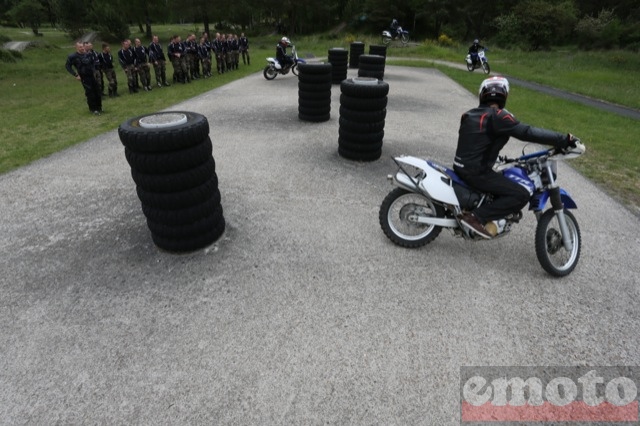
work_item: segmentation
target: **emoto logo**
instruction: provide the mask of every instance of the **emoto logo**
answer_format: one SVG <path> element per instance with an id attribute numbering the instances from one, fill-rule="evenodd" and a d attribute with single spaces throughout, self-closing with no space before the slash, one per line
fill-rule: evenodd
<path id="1" fill-rule="evenodd" d="M 630 367 L 462 367 L 461 372 L 461 423 L 478 422 L 521 422 L 597 422 L 601 424 L 623 422 L 633 422 L 638 425 L 638 389 L 636 384 L 639 377 L 637 369 Z"/>

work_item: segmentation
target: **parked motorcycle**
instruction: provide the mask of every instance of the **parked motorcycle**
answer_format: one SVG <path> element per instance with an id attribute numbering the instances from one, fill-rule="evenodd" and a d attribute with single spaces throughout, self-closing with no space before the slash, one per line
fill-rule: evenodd
<path id="1" fill-rule="evenodd" d="M 430 160 L 409 156 L 393 158 L 399 169 L 396 174 L 387 176 L 396 187 L 386 197 L 380 207 L 379 218 L 380 224 L 386 236 L 397 245 L 408 248 L 417 248 L 430 243 L 439 235 L 443 228 L 449 229 L 454 236 L 474 241 L 486 240 L 462 225 L 459 218 L 463 211 L 470 211 L 483 204 L 492 203 L 493 195 L 481 193 L 471 188 L 451 169 Z M 585 152 L 585 146 L 577 139 L 576 146 L 565 150 L 549 149 L 525 155 L 515 159 L 500 157 L 494 169 L 528 190 L 531 195 L 529 207 L 536 217 L 535 246 L 536 255 L 543 269 L 553 276 L 561 277 L 570 274 L 578 263 L 581 247 L 581 236 L 578 224 L 574 216 L 568 209 L 577 209 L 576 204 L 569 194 L 557 185 L 557 161 L 576 158 Z M 507 236 L 513 226 L 522 219 L 522 211 L 496 221 L 489 221 L 484 227 L 496 238 Z M 545 211 L 548 201 L 551 207 Z"/>
<path id="2" fill-rule="evenodd" d="M 400 40 L 403 45 L 406 45 L 409 41 L 409 32 L 405 30 L 399 26 L 396 31 L 395 35 L 392 35 L 390 31 L 386 30 L 382 31 L 382 43 L 385 45 L 389 45 L 392 40 Z"/>
<path id="3" fill-rule="evenodd" d="M 467 67 L 468 71 L 473 72 L 475 69 L 482 68 L 485 74 L 490 74 L 490 67 L 487 59 L 485 53 L 485 49 L 480 49 L 477 54 L 477 58 L 475 64 L 474 64 L 470 53 L 466 55 L 465 60 Z"/>
<path id="4" fill-rule="evenodd" d="M 268 65 L 264 68 L 263 73 L 265 79 L 269 80 L 273 80 L 278 74 L 285 75 L 291 71 L 294 75 L 298 76 L 298 71 L 297 67 L 299 63 L 306 63 L 305 60 L 298 57 L 297 52 L 295 46 L 292 46 L 292 54 L 294 62 L 291 66 L 287 66 L 283 67 L 276 58 L 270 57 L 266 58 Z"/>

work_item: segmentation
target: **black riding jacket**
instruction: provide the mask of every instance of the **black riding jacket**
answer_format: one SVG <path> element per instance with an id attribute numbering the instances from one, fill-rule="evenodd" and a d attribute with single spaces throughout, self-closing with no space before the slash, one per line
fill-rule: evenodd
<path id="1" fill-rule="evenodd" d="M 523 141 L 533 142 L 552 146 L 563 149 L 568 146 L 568 134 L 563 134 L 540 128 L 530 126 L 520 122 L 510 113 L 506 110 L 493 108 L 487 105 L 482 104 L 475 108 L 468 111 L 462 115 L 457 148 L 454 161 L 454 168 L 465 174 L 483 174 L 491 170 L 496 161 L 500 151 L 506 144 L 511 136 Z"/>
<path id="2" fill-rule="evenodd" d="M 92 56 L 88 54 L 74 52 L 68 56 L 65 66 L 66 70 L 73 76 L 79 75 L 82 77 L 93 76 L 93 72 L 95 69 L 94 61 Z"/>

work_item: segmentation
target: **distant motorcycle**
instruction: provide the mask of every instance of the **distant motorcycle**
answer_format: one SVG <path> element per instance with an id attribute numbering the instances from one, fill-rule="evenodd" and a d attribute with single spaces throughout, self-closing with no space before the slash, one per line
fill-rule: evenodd
<path id="1" fill-rule="evenodd" d="M 490 67 L 487 59 L 485 53 L 485 48 L 478 51 L 476 60 L 474 65 L 473 60 L 471 53 L 466 55 L 465 59 L 468 71 L 472 72 L 473 70 L 478 68 L 482 68 L 485 74 L 490 74 Z"/>
<path id="2" fill-rule="evenodd" d="M 298 64 L 307 62 L 303 59 L 298 58 L 297 52 L 295 46 L 292 46 L 292 54 L 294 62 L 291 66 L 282 66 L 276 58 L 270 57 L 266 58 L 268 65 L 264 68 L 263 73 L 265 79 L 269 80 L 273 80 L 278 74 L 285 75 L 291 71 L 294 75 L 298 76 Z"/>
<path id="3" fill-rule="evenodd" d="M 395 35 L 392 35 L 390 31 L 382 31 L 382 42 L 384 45 L 388 45 L 392 42 L 390 41 L 399 39 L 404 46 L 409 42 L 409 32 L 405 30 L 400 26 L 396 29 Z"/>
<path id="4" fill-rule="evenodd" d="M 463 211 L 470 211 L 479 206 L 493 202 L 493 195 L 473 190 L 452 170 L 428 159 L 406 156 L 394 158 L 399 170 L 389 177 L 395 187 L 386 197 L 380 206 L 379 219 L 383 232 L 394 243 L 405 248 L 417 248 L 430 243 L 446 228 L 454 235 L 470 241 L 487 241 L 462 225 L 459 216 Z M 558 185 L 556 161 L 576 158 L 585 152 L 585 146 L 576 139 L 575 146 L 564 150 L 550 149 L 532 153 L 513 159 L 501 157 L 494 168 L 506 177 L 527 189 L 531 195 L 529 207 L 537 219 L 535 234 L 535 251 L 542 268 L 550 274 L 559 277 L 569 275 L 576 266 L 580 257 L 581 241 L 580 229 L 575 217 L 568 209 L 577 209 L 576 203 L 567 192 Z M 508 235 L 511 228 L 522 219 L 522 211 L 495 221 L 490 221 L 485 226 L 486 230 L 496 238 Z"/>

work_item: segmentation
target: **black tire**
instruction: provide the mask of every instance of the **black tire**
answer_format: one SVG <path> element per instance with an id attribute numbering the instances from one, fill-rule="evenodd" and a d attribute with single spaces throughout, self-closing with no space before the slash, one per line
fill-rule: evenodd
<path id="1" fill-rule="evenodd" d="M 299 82 L 313 84 L 319 84 L 326 83 L 331 81 L 331 74 L 329 73 L 327 74 L 311 74 L 307 75 L 301 74 L 298 77 Z"/>
<path id="2" fill-rule="evenodd" d="M 483 72 L 486 74 L 490 74 L 490 67 L 488 62 L 483 62 L 482 64 Z"/>
<path id="3" fill-rule="evenodd" d="M 340 117 L 343 117 L 351 121 L 368 123 L 366 122 L 376 122 L 380 121 L 385 120 L 386 114 L 386 108 L 381 110 L 371 111 L 362 111 L 351 109 L 341 105 L 339 111 Z"/>
<path id="4" fill-rule="evenodd" d="M 326 114 L 330 114 L 330 110 L 331 110 L 330 106 L 326 107 L 314 108 L 310 108 L 299 106 L 298 109 L 299 114 L 301 114 L 305 116 L 325 116 Z"/>
<path id="5" fill-rule="evenodd" d="M 468 64 L 470 63 L 466 62 L 467 69 L 469 72 L 473 72 L 475 68 L 476 67 L 472 64 Z"/>
<path id="6" fill-rule="evenodd" d="M 307 99 L 299 98 L 298 103 L 299 107 L 315 109 L 323 109 L 330 108 L 331 104 L 331 98 L 316 100 L 311 100 Z"/>
<path id="7" fill-rule="evenodd" d="M 209 180 L 215 172 L 215 160 L 211 156 L 206 162 L 192 169 L 177 173 L 167 174 L 146 174 L 131 168 L 132 177 L 137 186 L 147 191 L 154 192 L 161 192 L 165 193 L 182 191 L 199 186 Z"/>
<path id="8" fill-rule="evenodd" d="M 357 111 L 377 111 L 385 109 L 388 101 L 387 97 L 363 99 L 341 94 L 340 99 L 340 105 L 350 109 L 353 109 Z"/>
<path id="9" fill-rule="evenodd" d="M 369 54 L 372 55 L 377 55 L 382 56 L 386 58 L 387 46 L 383 45 L 370 45 L 369 50 Z"/>
<path id="10" fill-rule="evenodd" d="M 412 223 L 408 221 L 408 217 L 418 208 L 423 215 L 425 210 L 430 211 L 430 216 L 440 217 L 444 217 L 444 209 L 440 206 L 435 204 L 420 194 L 413 193 L 401 188 L 395 188 L 386 196 L 381 205 L 379 213 L 379 222 L 384 233 L 391 241 L 397 245 L 408 248 L 418 248 L 430 243 L 439 235 L 442 230 L 440 226 Z"/>
<path id="11" fill-rule="evenodd" d="M 349 150 L 344 148 L 339 145 L 338 150 L 339 155 L 344 158 L 357 161 L 368 162 L 378 160 L 381 156 L 382 151 L 380 149 L 376 151 L 355 151 Z"/>
<path id="12" fill-rule="evenodd" d="M 382 41 L 383 45 L 387 46 L 391 43 L 392 39 L 390 37 L 382 36 Z"/>
<path id="13" fill-rule="evenodd" d="M 182 111 L 172 111 L 145 115 L 133 118 L 126 121 L 119 126 L 118 131 L 119 137 L 123 145 L 130 150 L 136 152 L 160 152 L 184 149 L 200 143 L 209 135 L 209 124 L 205 116 L 197 113 Z M 186 122 L 171 127 L 159 128 L 146 128 L 140 126 L 140 120 L 153 116 L 161 116 L 167 114 L 183 114 L 186 118 Z"/>
<path id="14" fill-rule="evenodd" d="M 349 52 L 347 49 L 341 48 L 332 48 L 328 50 L 328 58 L 344 58 L 344 59 L 348 58 Z"/>
<path id="15" fill-rule="evenodd" d="M 572 248 L 570 252 L 567 252 L 563 244 L 559 223 L 555 212 L 550 208 L 539 218 L 536 229 L 535 238 L 535 244 L 536 254 L 539 261 L 544 270 L 555 277 L 561 277 L 569 275 L 576 267 L 580 257 L 581 247 L 581 236 L 580 229 L 576 220 L 572 213 L 565 209 L 564 214 L 572 243 Z"/>
<path id="16" fill-rule="evenodd" d="M 269 65 L 264 68 L 263 73 L 264 78 L 268 80 L 274 80 L 278 73 L 276 69 L 273 66 Z"/>
<path id="17" fill-rule="evenodd" d="M 201 185 L 187 190 L 178 192 L 162 193 L 147 191 L 137 186 L 136 191 L 141 203 L 149 207 L 167 210 L 174 210 L 188 208 L 204 202 L 213 197 L 218 188 L 218 182 L 217 175 L 214 174 L 210 179 Z"/>
<path id="18" fill-rule="evenodd" d="M 362 67 L 363 64 L 372 65 L 379 65 L 384 66 L 385 62 L 385 57 L 380 55 L 366 55 L 364 54 L 359 57 L 359 62 Z"/>
<path id="19" fill-rule="evenodd" d="M 168 238 L 152 233 L 152 239 L 158 248 L 171 252 L 188 252 L 197 250 L 208 246 L 217 241 L 224 232 L 226 224 L 223 218 L 218 224 L 207 232 L 203 234 L 188 238 L 177 238 L 179 239 Z"/>
<path id="20" fill-rule="evenodd" d="M 302 63 L 298 65 L 300 73 L 300 76 L 307 75 L 323 75 L 330 74 L 332 68 L 332 64 L 328 63 L 308 63 L 302 64 Z"/>
<path id="21" fill-rule="evenodd" d="M 372 143 L 356 143 L 352 142 L 339 138 L 338 141 L 339 147 L 348 151 L 361 152 L 376 152 L 381 150 L 383 144 L 382 140 L 378 142 Z"/>
<path id="22" fill-rule="evenodd" d="M 340 129 L 343 129 L 348 132 L 357 133 L 375 133 L 384 130 L 385 124 L 385 119 L 377 122 L 362 122 L 352 121 L 346 118 L 341 116 L 339 119 L 339 125 Z"/>
<path id="23" fill-rule="evenodd" d="M 362 71 L 375 72 L 383 72 L 385 69 L 385 64 L 376 64 L 364 63 L 360 63 L 359 71 L 362 72 Z"/>
<path id="24" fill-rule="evenodd" d="M 387 96 L 389 92 L 389 84 L 382 81 L 378 81 L 377 84 L 358 84 L 351 78 L 341 81 L 341 93 L 348 96 L 356 98 L 381 98 Z"/>
<path id="25" fill-rule="evenodd" d="M 168 225 L 183 225 L 198 221 L 203 218 L 212 214 L 220 203 L 221 198 L 219 190 L 215 190 L 212 198 L 204 202 L 188 208 L 173 210 L 168 210 L 153 208 L 142 204 L 142 209 L 144 214 L 147 219 L 157 223 Z"/>
<path id="26" fill-rule="evenodd" d="M 346 131 L 341 126 L 339 129 L 339 138 L 348 141 L 355 143 L 359 143 L 370 144 L 379 142 L 384 139 L 384 131 L 380 131 L 375 133 L 358 133 Z"/>
<path id="27" fill-rule="evenodd" d="M 331 117 L 329 112 L 328 113 L 321 115 L 309 115 L 301 113 L 299 113 L 298 116 L 300 120 L 310 122 L 322 122 L 329 121 Z"/>
<path id="28" fill-rule="evenodd" d="M 293 75 L 298 76 L 299 74 L 299 67 L 300 63 L 294 63 L 291 68 L 291 71 Z"/>
<path id="29" fill-rule="evenodd" d="M 188 238 L 200 235 L 218 226 L 223 219 L 223 209 L 220 203 L 211 214 L 201 219 L 188 224 L 172 226 L 147 220 L 147 224 L 149 229 L 152 233 L 165 238 L 171 238 L 175 239 L 180 238 Z"/>
<path id="30" fill-rule="evenodd" d="M 319 83 L 307 83 L 298 81 L 298 90 L 306 92 L 323 92 L 330 91 L 332 86 L 331 82 Z"/>
<path id="31" fill-rule="evenodd" d="M 361 77 L 375 78 L 379 80 L 384 80 L 384 72 L 375 71 L 371 71 L 360 69 L 358 71 L 358 76 Z"/>
<path id="32" fill-rule="evenodd" d="M 172 151 L 155 153 L 141 153 L 132 151 L 125 147 L 125 156 L 131 168 L 143 173 L 160 174 L 175 173 L 191 169 L 207 161 L 212 153 L 212 143 L 209 137 L 206 137 L 201 143 L 184 149 Z"/>
<path id="33" fill-rule="evenodd" d="M 404 46 L 405 45 L 409 42 L 409 35 L 405 33 L 403 33 L 400 38 L 401 38 L 401 42 Z"/>
<path id="34" fill-rule="evenodd" d="M 331 90 L 319 92 L 310 92 L 299 90 L 298 93 L 298 98 L 300 99 L 311 100 L 330 100 L 331 98 Z"/>
<path id="35" fill-rule="evenodd" d="M 346 69 L 348 65 L 348 60 L 346 59 L 331 59 L 329 60 L 332 65 L 332 73 L 336 71 L 338 69 Z"/>

